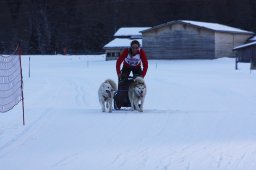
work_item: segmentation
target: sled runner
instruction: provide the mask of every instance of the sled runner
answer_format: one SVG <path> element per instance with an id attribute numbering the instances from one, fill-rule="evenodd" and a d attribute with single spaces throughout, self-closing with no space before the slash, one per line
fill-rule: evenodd
<path id="1" fill-rule="evenodd" d="M 131 107 L 131 106 L 128 95 L 128 90 L 130 85 L 133 81 L 133 77 L 129 77 L 129 78 L 124 80 L 120 80 L 118 84 L 118 90 L 115 92 L 114 97 L 114 109 L 119 110 L 122 108 L 120 107 Z"/>

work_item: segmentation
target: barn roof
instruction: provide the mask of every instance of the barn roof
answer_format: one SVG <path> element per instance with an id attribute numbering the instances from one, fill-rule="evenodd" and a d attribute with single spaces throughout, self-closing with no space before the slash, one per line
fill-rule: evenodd
<path id="1" fill-rule="evenodd" d="M 120 27 L 114 35 L 116 37 L 125 37 L 129 36 L 130 37 L 139 36 L 143 35 L 141 33 L 141 31 L 151 28 L 149 27 L 122 27 L 121 29 Z"/>
<path id="2" fill-rule="evenodd" d="M 128 47 L 130 46 L 130 42 L 133 40 L 135 40 L 135 39 L 123 38 L 115 38 L 115 39 L 111 41 L 103 47 L 104 49 L 109 48 L 121 48 Z M 139 41 L 142 46 L 142 40 L 140 39 L 136 39 L 137 40 Z"/>
<path id="3" fill-rule="evenodd" d="M 216 23 L 203 22 L 187 20 L 175 20 L 177 21 L 172 21 L 159 25 L 156 26 L 146 30 L 140 32 L 146 32 L 163 27 L 168 25 L 177 24 L 175 23 L 187 24 L 202 28 L 209 29 L 218 32 L 228 32 L 232 33 L 249 34 L 253 34 L 253 32 L 248 31 L 237 28 L 231 27 L 229 26 Z"/>

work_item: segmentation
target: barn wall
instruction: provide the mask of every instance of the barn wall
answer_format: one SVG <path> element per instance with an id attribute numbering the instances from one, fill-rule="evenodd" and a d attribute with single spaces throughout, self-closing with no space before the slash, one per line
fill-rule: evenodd
<path id="1" fill-rule="evenodd" d="M 142 33 L 143 35 L 143 47 L 145 50 L 149 59 L 197 59 L 214 58 L 215 54 L 215 47 L 214 32 L 206 29 L 200 29 L 194 26 L 182 24 L 176 23 L 178 24 L 167 25 L 163 27 Z"/>
<path id="2" fill-rule="evenodd" d="M 216 58 L 223 57 L 233 57 L 234 55 L 233 51 L 232 51 L 234 47 L 243 44 L 250 36 L 251 38 L 251 35 L 245 34 L 235 34 L 220 32 L 216 32 L 215 35 L 215 52 Z"/>
<path id="3" fill-rule="evenodd" d="M 234 47 L 234 35 L 229 33 L 224 33 L 216 32 L 215 35 L 215 52 L 216 58 L 223 57 L 231 57 L 233 56 L 233 52 L 232 50 Z"/>
<path id="4" fill-rule="evenodd" d="M 254 34 L 235 34 L 234 37 L 235 37 L 234 40 L 234 47 L 241 45 L 245 43 L 246 43 L 246 41 Z"/>

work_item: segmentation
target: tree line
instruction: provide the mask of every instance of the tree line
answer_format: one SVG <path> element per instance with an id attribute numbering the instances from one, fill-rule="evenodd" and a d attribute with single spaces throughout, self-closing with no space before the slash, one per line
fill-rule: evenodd
<path id="1" fill-rule="evenodd" d="M 93 1 L 85 0 L 0 0 L 0 53 L 11 53 L 15 48 L 19 41 L 25 54 L 57 54 L 66 52 L 72 54 L 84 54 L 99 53 L 103 52 L 103 46 L 113 39 L 113 35 L 118 28 L 123 27 L 149 27 L 164 23 L 173 20 L 181 19 L 211 22 L 215 22 L 251 31 L 256 31 L 256 24 L 254 20 L 256 17 L 256 0 L 158 0 L 95 0 Z"/>

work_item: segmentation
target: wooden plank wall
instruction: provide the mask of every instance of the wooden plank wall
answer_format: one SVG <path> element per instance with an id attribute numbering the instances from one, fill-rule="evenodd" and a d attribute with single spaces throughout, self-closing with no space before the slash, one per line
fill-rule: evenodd
<path id="1" fill-rule="evenodd" d="M 236 56 L 238 60 L 238 62 L 250 62 L 251 58 L 256 58 L 256 46 L 252 46 L 244 48 L 243 48 L 236 50 Z"/>
<path id="2" fill-rule="evenodd" d="M 233 48 L 239 45 L 244 44 L 249 37 L 251 37 L 251 35 L 249 34 L 235 34 L 220 32 L 216 32 L 215 37 L 215 52 L 216 58 L 223 57 L 234 57 Z"/>
<path id="3" fill-rule="evenodd" d="M 196 27 L 190 25 L 176 24 L 168 25 L 157 30 L 153 30 L 145 33 L 143 33 L 143 47 L 145 50 L 149 59 L 198 59 L 215 58 L 215 46 L 214 31 L 210 31 L 205 29 L 200 29 Z"/>
<path id="4" fill-rule="evenodd" d="M 233 52 L 232 50 L 234 47 L 234 36 L 233 34 L 223 33 L 216 32 L 215 37 L 216 44 L 215 45 L 215 50 L 216 58 L 221 57 L 231 57 L 233 56 Z"/>

